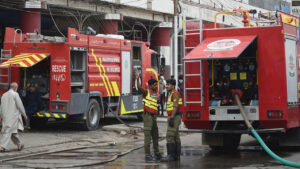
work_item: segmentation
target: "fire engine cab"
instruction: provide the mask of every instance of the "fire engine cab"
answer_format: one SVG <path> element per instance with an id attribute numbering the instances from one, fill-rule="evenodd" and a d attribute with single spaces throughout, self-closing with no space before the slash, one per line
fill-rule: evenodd
<path id="1" fill-rule="evenodd" d="M 241 134 L 246 134 L 250 133 L 243 120 L 239 109 L 234 98 L 234 94 L 238 93 L 247 115 L 253 126 L 263 136 L 267 136 L 276 139 L 280 145 L 291 145 L 295 144 L 299 141 L 300 112 L 298 93 L 299 57 L 299 39 L 298 32 L 299 22 L 298 18 L 282 12 L 278 12 L 280 19 L 277 24 L 265 26 L 260 26 L 240 28 L 223 28 L 203 30 L 203 41 L 184 57 L 183 62 L 183 100 L 184 104 L 183 119 L 185 126 L 189 129 L 200 129 L 203 134 L 202 137 L 203 144 L 207 144 L 214 149 L 224 148 L 227 149 L 236 149 L 240 142 Z M 199 39 L 194 35 L 186 36 L 186 44 L 199 43 Z M 298 140 L 292 143 L 293 138 Z"/>
<path id="2" fill-rule="evenodd" d="M 43 105 L 44 109 L 34 114 L 33 124 L 40 125 L 46 123 L 49 118 L 62 119 L 67 119 L 73 122 L 79 122 L 85 130 L 93 130 L 98 127 L 100 118 L 107 116 L 129 114 L 136 114 L 140 117 L 143 110 L 142 97 L 137 91 L 135 80 L 134 72 L 139 71 L 141 75 L 141 81 L 144 87 L 146 87 L 146 82 L 151 78 L 158 80 L 159 62 L 159 55 L 154 51 L 150 49 L 146 42 L 126 40 L 123 36 L 117 35 L 90 35 L 80 34 L 76 29 L 68 28 L 68 37 L 55 37 L 45 36 L 35 33 L 22 34 L 21 30 L 10 28 L 6 28 L 4 43 L 4 48 L 1 52 L 1 63 L 0 67 L 2 95 L 7 89 L 10 82 L 18 82 L 20 90 L 20 95 L 26 99 L 25 93 L 29 85 L 35 85 L 42 96 Z"/>

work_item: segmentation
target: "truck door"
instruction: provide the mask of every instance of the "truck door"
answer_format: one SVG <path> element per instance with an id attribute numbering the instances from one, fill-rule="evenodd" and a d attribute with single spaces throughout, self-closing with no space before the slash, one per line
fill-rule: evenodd
<path id="1" fill-rule="evenodd" d="M 133 75 L 135 74 L 135 71 L 139 71 L 140 75 L 140 82 L 142 82 L 142 52 L 141 44 L 133 43 L 132 46 L 132 53 L 133 57 L 132 55 L 133 60 L 132 65 L 133 63 L 132 67 L 133 69 L 132 71 Z M 132 77 L 132 94 L 139 94 L 137 88 L 137 86 L 135 80 L 135 76 L 133 76 Z"/>
<path id="2" fill-rule="evenodd" d="M 297 41 L 295 36 L 289 35 L 285 35 L 285 54 L 286 70 L 287 84 L 287 88 L 288 104 L 290 104 L 297 103 L 298 101 L 298 92 L 297 94 L 298 88 L 298 79 L 297 68 L 298 68 L 297 61 Z"/>
<path id="3" fill-rule="evenodd" d="M 122 51 L 122 57 L 121 55 L 122 59 L 122 94 L 125 95 L 130 93 L 130 82 L 129 84 L 128 79 L 131 79 L 131 60 L 130 62 L 131 58 L 130 53 L 129 51 Z"/>

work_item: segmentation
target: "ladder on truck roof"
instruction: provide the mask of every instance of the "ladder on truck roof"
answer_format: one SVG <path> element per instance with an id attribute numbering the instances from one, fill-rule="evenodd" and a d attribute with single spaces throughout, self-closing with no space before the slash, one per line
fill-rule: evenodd
<path id="1" fill-rule="evenodd" d="M 11 68 L 9 67 L 0 67 L 0 89 L 8 89 L 11 79 Z M 1 49 L 0 63 L 2 63 L 6 61 L 12 57 L 12 51 L 10 50 L 5 50 Z"/>
<path id="2" fill-rule="evenodd" d="M 202 64 L 202 60 L 191 60 L 193 61 L 184 60 L 183 63 L 184 68 L 183 72 L 184 76 L 183 82 L 184 94 L 184 106 L 187 106 L 187 104 L 198 104 L 200 103 L 202 107 L 204 103 L 203 102 L 203 75 Z M 201 34 L 202 26 L 202 20 L 200 16 L 200 19 L 195 19 L 187 20 L 184 14 L 183 19 L 183 29 L 182 34 L 183 54 L 184 58 L 189 52 L 195 48 L 198 44 L 195 44 L 195 46 L 187 46 L 186 43 L 187 36 L 195 36 L 199 35 L 199 43 L 203 42 L 202 41 L 202 32 Z M 186 70 L 187 66 L 187 62 L 188 64 L 190 62 L 194 62 L 192 63 L 199 62 L 199 72 L 201 73 L 197 74 L 188 74 Z M 186 82 L 187 84 L 187 77 L 193 77 L 191 76 L 196 76 L 200 77 L 200 87 L 187 87 Z M 188 101 L 187 96 L 187 91 L 192 91 L 199 91 L 200 95 L 200 100 L 198 100 Z M 187 29 L 187 27 L 186 25 L 188 21 L 193 22 L 198 22 L 199 24 L 199 29 Z"/>

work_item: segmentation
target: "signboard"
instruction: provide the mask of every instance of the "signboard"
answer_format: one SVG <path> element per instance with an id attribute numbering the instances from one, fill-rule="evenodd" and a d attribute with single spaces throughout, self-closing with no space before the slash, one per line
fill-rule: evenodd
<path id="1" fill-rule="evenodd" d="M 293 0 L 292 3 L 292 15 L 299 16 L 300 14 L 300 0 Z"/>
<path id="2" fill-rule="evenodd" d="M 300 14 L 300 6 L 293 6 L 292 9 L 292 15 L 299 16 Z"/>
<path id="3" fill-rule="evenodd" d="M 299 25 L 299 20 L 297 16 L 297 18 L 293 16 L 287 15 L 282 13 L 281 15 L 282 21 L 283 23 L 298 27 Z"/>
<path id="4" fill-rule="evenodd" d="M 25 7 L 27 9 L 47 9 L 47 5 L 46 2 L 38 0 L 29 0 L 31 1 L 26 1 L 25 4 L 24 8 Z"/>

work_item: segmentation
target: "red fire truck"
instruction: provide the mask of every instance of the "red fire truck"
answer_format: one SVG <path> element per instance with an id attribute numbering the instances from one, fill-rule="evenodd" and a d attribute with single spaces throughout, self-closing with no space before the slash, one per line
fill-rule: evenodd
<path id="1" fill-rule="evenodd" d="M 47 122 L 49 118 L 62 119 L 68 119 L 74 122 L 80 122 L 83 128 L 89 130 L 93 130 L 98 127 L 100 118 L 113 115 L 136 114 L 140 117 L 143 110 L 142 101 L 142 97 L 137 91 L 134 76 L 134 71 L 139 71 L 141 75 L 141 81 L 144 88 L 149 78 L 158 79 L 159 62 L 159 55 L 154 51 L 150 49 L 146 42 L 127 40 L 118 35 L 89 35 L 81 34 L 76 30 L 72 28 L 68 28 L 68 37 L 55 37 L 45 36 L 35 33 L 31 33 L 23 34 L 18 30 L 11 28 L 6 28 L 4 43 L 4 48 L 1 52 L 1 81 L 2 93 L 6 90 L 10 82 L 15 82 L 19 83 L 20 93 L 23 97 L 29 85 L 35 85 L 41 94 L 45 109 L 35 114 L 34 124 L 42 124 Z"/>
<path id="2" fill-rule="evenodd" d="M 298 143 L 291 141 L 297 139 L 299 144 L 300 110 L 298 92 L 299 58 L 300 60 L 298 30 L 299 22 L 298 18 L 282 12 L 278 12 L 280 19 L 277 24 L 257 27 L 211 29 L 203 31 L 203 42 L 199 43 L 199 38 L 194 35 L 187 36 L 186 42 L 187 46 L 194 43 L 198 43 L 199 45 L 184 57 L 183 62 L 183 97 L 184 103 L 183 120 L 187 129 L 199 129 L 203 133 L 202 138 L 203 144 L 207 144 L 214 149 L 236 149 L 240 142 L 241 134 L 245 134 L 250 133 L 243 120 L 234 98 L 233 93 L 239 93 L 240 98 L 248 117 L 251 121 L 254 128 L 266 138 L 271 138 L 281 145 L 292 145 Z"/>

